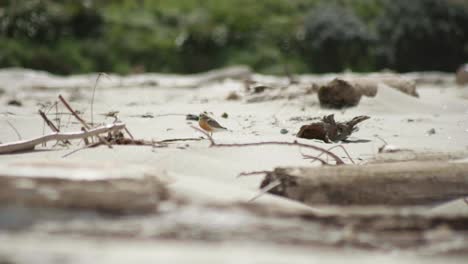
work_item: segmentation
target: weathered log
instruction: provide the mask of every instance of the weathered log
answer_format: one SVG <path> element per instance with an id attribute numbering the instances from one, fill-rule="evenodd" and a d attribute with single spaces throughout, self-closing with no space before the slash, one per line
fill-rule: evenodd
<path id="1" fill-rule="evenodd" d="M 274 188 L 270 192 L 303 202 L 309 205 L 329 204 L 346 205 L 421 205 L 437 203 L 461 197 L 468 196 L 468 163 L 456 163 L 431 161 L 427 162 L 418 162 L 398 162 L 387 164 L 349 165 L 303 168 L 278 168 L 266 176 L 261 185 L 262 188 L 274 181 L 280 181 L 280 185 Z"/>
<path id="2" fill-rule="evenodd" d="M 154 212 L 157 208 L 160 201 L 166 199 L 167 193 L 165 185 L 153 174 L 148 170 L 133 166 L 117 166 L 110 164 L 80 164 L 68 162 L 44 162 L 19 162 L 0 165 L 0 205 L 11 206 L 75 209 L 80 209 L 116 213 L 126 213 L 130 212 L 145 213 Z"/>

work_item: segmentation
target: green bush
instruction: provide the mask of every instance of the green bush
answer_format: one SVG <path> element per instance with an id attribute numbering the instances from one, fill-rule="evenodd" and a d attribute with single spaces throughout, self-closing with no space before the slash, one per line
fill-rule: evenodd
<path id="1" fill-rule="evenodd" d="M 96 1 L 54 0 L 0 1 L 0 67 L 16 66 L 45 70 L 60 74 L 80 73 L 94 71 L 116 72 L 123 74 L 142 71 L 193 73 L 233 64 L 247 64 L 257 71 L 272 74 L 284 74 L 288 70 L 296 73 L 342 71 L 346 69 L 357 71 L 370 71 L 391 68 L 401 71 L 418 70 L 444 70 L 451 71 L 468 57 L 468 27 L 467 2 L 462 0 L 397 0 L 393 1 L 387 0 L 236 0 L 135 1 L 131 0 Z"/>
<path id="2" fill-rule="evenodd" d="M 360 71 L 365 70 L 371 70 L 373 65 L 369 55 L 371 48 L 375 39 L 368 29 L 367 25 L 356 16 L 353 11 L 334 4 L 327 4 L 318 6 L 312 10 L 305 20 L 305 32 L 304 49 L 310 68 L 317 72 L 335 72 L 342 71 L 349 68 Z"/>
<path id="3" fill-rule="evenodd" d="M 468 9 L 456 3 L 451 4 L 447 1 L 437 0 L 428 0 L 410 1 L 400 0 L 398 1 L 386 1 L 382 14 L 377 20 L 377 28 L 380 43 L 377 56 L 379 60 L 379 66 L 391 68 L 400 71 L 414 71 L 429 70 L 454 71 L 460 64 L 465 62 L 468 57 Z"/>

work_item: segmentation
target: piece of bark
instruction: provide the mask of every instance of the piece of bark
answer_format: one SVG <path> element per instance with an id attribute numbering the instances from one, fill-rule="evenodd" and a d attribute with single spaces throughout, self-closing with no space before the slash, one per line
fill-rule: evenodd
<path id="1" fill-rule="evenodd" d="M 133 166 L 126 166 L 111 164 L 82 164 L 66 162 L 35 161 L 37 162 L 19 162 L 0 165 L 0 205 L 49 208 L 78 209 L 115 213 L 146 213 L 155 212 L 160 202 L 167 198 L 167 188 L 151 170 Z"/>
<path id="2" fill-rule="evenodd" d="M 339 109 L 349 107 L 356 106 L 359 102 L 363 94 L 355 88 L 351 83 L 347 81 L 342 79 L 337 78 L 325 85 L 319 88 L 318 92 L 318 96 L 321 106 L 323 107 Z"/>
<path id="3" fill-rule="evenodd" d="M 315 122 L 311 124 L 302 126 L 296 136 L 300 138 L 312 139 L 316 139 L 321 140 L 327 143 L 333 142 L 337 142 L 345 140 L 354 132 L 357 131 L 357 124 L 370 118 L 371 117 L 365 116 L 359 116 L 355 117 L 351 120 L 346 122 L 336 122 L 334 119 L 334 115 L 324 116 L 320 122 Z"/>
<path id="4" fill-rule="evenodd" d="M 437 203 L 468 196 L 468 163 L 456 163 L 431 161 L 429 162 L 397 162 L 389 164 L 348 165 L 334 166 L 326 166 L 311 168 L 278 168 L 266 176 L 259 187 L 263 188 L 274 181 L 280 181 L 280 185 L 269 192 L 303 202 L 309 205 L 331 204 L 342 205 L 421 205 Z"/>

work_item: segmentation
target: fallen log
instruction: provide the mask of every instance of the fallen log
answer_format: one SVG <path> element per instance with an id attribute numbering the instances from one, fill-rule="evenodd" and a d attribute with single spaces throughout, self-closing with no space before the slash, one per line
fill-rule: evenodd
<path id="1" fill-rule="evenodd" d="M 454 163 L 439 161 L 431 161 L 425 162 L 414 161 L 410 162 L 396 162 L 389 164 L 377 164 L 330 166 L 303 168 L 278 168 L 266 175 L 260 186 L 262 188 L 269 186 L 276 180 L 279 185 L 269 190 L 270 193 L 279 195 L 311 205 L 329 204 L 344 205 L 422 205 L 438 203 L 462 197 L 468 196 L 468 163 Z"/>
<path id="2" fill-rule="evenodd" d="M 20 162 L 5 164 L 0 164 L 0 206 L 11 206 L 71 209 L 79 209 L 113 213 L 147 213 L 154 212 L 161 201 L 167 198 L 167 191 L 165 185 L 150 170 L 139 167 L 110 164 L 80 164 L 68 162 L 51 162 L 40 161 L 38 162 Z"/>

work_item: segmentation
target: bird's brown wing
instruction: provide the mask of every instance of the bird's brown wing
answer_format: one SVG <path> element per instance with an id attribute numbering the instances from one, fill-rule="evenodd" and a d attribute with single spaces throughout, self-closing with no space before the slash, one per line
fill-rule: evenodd
<path id="1" fill-rule="evenodd" d="M 221 129 L 226 129 L 226 128 L 222 126 L 215 120 L 210 118 L 207 122 L 211 127 Z"/>

